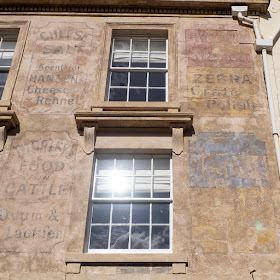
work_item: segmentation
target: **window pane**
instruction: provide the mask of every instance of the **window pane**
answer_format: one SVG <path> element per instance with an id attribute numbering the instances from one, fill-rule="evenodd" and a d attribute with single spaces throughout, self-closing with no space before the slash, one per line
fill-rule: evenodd
<path id="1" fill-rule="evenodd" d="M 92 249 L 107 249 L 108 247 L 109 230 L 109 226 L 92 226 L 91 229 L 90 243 L 89 248 Z"/>
<path id="2" fill-rule="evenodd" d="M 95 188 L 95 192 L 94 197 L 98 198 L 107 197 L 112 197 L 111 179 L 110 177 L 98 177 L 100 178 L 96 178 Z"/>
<path id="3" fill-rule="evenodd" d="M 123 175 L 132 175 L 132 171 L 133 163 L 132 157 L 131 159 L 122 159 L 118 158 L 116 162 L 116 166 L 117 172 L 122 174 Z"/>
<path id="4" fill-rule="evenodd" d="M 113 57 L 112 66 L 113 67 L 128 67 L 129 65 L 129 53 L 114 53 Z"/>
<path id="5" fill-rule="evenodd" d="M 129 231 L 129 227 L 127 226 L 112 226 L 111 235 L 110 249 L 128 249 Z"/>
<path id="6" fill-rule="evenodd" d="M 132 56 L 131 67 L 137 67 L 146 68 L 147 66 L 148 57 L 147 53 L 132 53 Z"/>
<path id="7" fill-rule="evenodd" d="M 152 229 L 152 243 L 151 245 L 152 249 L 169 249 L 169 227 L 167 226 L 153 226 Z"/>
<path id="8" fill-rule="evenodd" d="M 147 226 L 132 226 L 131 235 L 131 249 L 149 249 L 149 227 Z"/>
<path id="9" fill-rule="evenodd" d="M 3 94 L 4 88 L 2 87 L 0 87 L 0 99 L 1 99 Z"/>
<path id="10" fill-rule="evenodd" d="M 152 206 L 152 223 L 155 224 L 169 224 L 169 204 L 165 203 L 153 203 Z"/>
<path id="11" fill-rule="evenodd" d="M 148 51 L 148 40 L 133 40 L 132 45 L 132 51 Z"/>
<path id="12" fill-rule="evenodd" d="M 165 52 L 166 50 L 166 41 L 157 41 L 151 40 L 150 43 L 151 44 L 150 47 L 151 52 L 156 51 L 161 52 Z"/>
<path id="13" fill-rule="evenodd" d="M 125 88 L 111 88 L 110 91 L 109 101 L 127 101 L 127 89 Z"/>
<path id="14" fill-rule="evenodd" d="M 137 223 L 149 223 L 150 219 L 150 204 L 148 203 L 136 203 L 132 205 L 132 223 L 136 224 Z"/>
<path id="15" fill-rule="evenodd" d="M 112 223 L 118 223 L 122 224 L 125 223 L 129 223 L 130 217 L 130 204 L 123 204 L 119 203 L 121 204 L 113 204 L 113 208 Z"/>
<path id="16" fill-rule="evenodd" d="M 117 171 L 115 171 L 111 178 L 112 180 L 112 188 L 114 193 L 114 197 L 123 197 L 123 198 L 127 197 L 131 197 L 132 185 L 132 178 L 123 176 Z"/>
<path id="17" fill-rule="evenodd" d="M 4 86 L 6 82 L 8 74 L 9 73 L 0 73 L 0 86 Z"/>
<path id="18" fill-rule="evenodd" d="M 150 68 L 166 68 L 166 54 L 164 53 L 151 53 L 150 56 Z"/>
<path id="19" fill-rule="evenodd" d="M 3 59 L 12 59 L 14 55 L 14 52 L 13 51 L 9 52 L 6 51 L 2 53 L 4 54 L 2 55 Z"/>
<path id="20" fill-rule="evenodd" d="M 166 74 L 164 73 L 155 73 L 151 72 L 149 75 L 149 87 L 165 87 L 165 78 Z"/>
<path id="21" fill-rule="evenodd" d="M 130 86 L 135 87 L 133 86 L 138 87 L 146 87 L 147 85 L 147 73 L 145 72 L 131 72 L 130 75 Z"/>
<path id="22" fill-rule="evenodd" d="M 166 158 L 155 158 L 153 163 L 154 165 L 154 175 L 169 176 L 170 174 L 170 159 Z"/>
<path id="23" fill-rule="evenodd" d="M 104 203 L 100 204 L 94 204 L 93 206 L 92 223 L 109 223 L 110 221 L 110 214 L 111 204 L 105 203 L 107 204 Z"/>
<path id="24" fill-rule="evenodd" d="M 114 42 L 114 51 L 129 51 L 130 49 L 130 40 L 123 40 L 115 39 Z"/>
<path id="25" fill-rule="evenodd" d="M 0 59 L 0 66 L 10 66 L 11 65 L 12 59 Z M 4 56 L 4 53 L 3 54 Z"/>
<path id="26" fill-rule="evenodd" d="M 135 175 L 151 175 L 151 160 L 149 159 L 139 159 L 135 160 Z"/>
<path id="27" fill-rule="evenodd" d="M 140 198 L 144 198 L 151 197 L 151 178 L 141 177 L 136 177 L 135 180 L 134 193 L 134 197 Z"/>
<path id="28" fill-rule="evenodd" d="M 127 86 L 128 82 L 128 73 L 126 72 L 112 72 L 111 79 L 111 86 Z"/>
<path id="29" fill-rule="evenodd" d="M 9 49 L 14 50 L 16 45 L 16 41 L 3 41 L 1 45 L 1 49 Z"/>
<path id="30" fill-rule="evenodd" d="M 154 177 L 153 192 L 153 197 L 156 198 L 166 198 L 170 197 L 170 177 Z"/>
<path id="31" fill-rule="evenodd" d="M 104 176 L 112 174 L 113 167 L 114 163 L 114 160 L 112 159 L 99 159 L 98 158 L 97 163 L 96 175 L 102 175 Z"/>
<path id="32" fill-rule="evenodd" d="M 165 90 L 166 89 L 149 89 L 148 97 L 148 101 L 166 101 Z"/>
<path id="33" fill-rule="evenodd" d="M 129 93 L 129 101 L 146 101 L 146 89 L 134 88 L 130 88 Z"/>

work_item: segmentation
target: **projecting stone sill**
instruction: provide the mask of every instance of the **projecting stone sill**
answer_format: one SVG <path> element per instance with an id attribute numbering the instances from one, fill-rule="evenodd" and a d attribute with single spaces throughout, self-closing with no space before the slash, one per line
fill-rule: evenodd
<path id="1" fill-rule="evenodd" d="M 191 130 L 193 121 L 193 114 L 185 112 L 180 112 L 180 103 L 156 102 L 152 103 L 140 102 L 124 102 L 100 102 L 92 106 L 90 111 L 78 111 L 74 113 L 78 130 L 83 131 L 84 139 L 84 152 L 89 155 L 95 150 L 96 131 L 103 128 L 132 130 L 139 129 L 167 130 L 172 131 L 172 151 L 178 155 L 182 153 L 184 145 L 184 131 Z"/>
<path id="2" fill-rule="evenodd" d="M 15 112 L 16 111 L 8 110 L 4 106 L 2 110 L 0 110 L 0 152 L 3 151 L 6 140 L 6 132 L 10 130 L 19 127 L 19 122 Z"/>
<path id="3" fill-rule="evenodd" d="M 169 264 L 176 263 L 188 263 L 186 255 L 178 254 L 133 254 L 133 259 L 130 254 L 97 254 L 75 253 L 70 253 L 69 251 L 66 255 L 65 263 L 70 263 L 125 263 L 171 263 Z"/>
<path id="4" fill-rule="evenodd" d="M 86 127 L 98 126 L 98 128 L 172 128 L 173 126 L 180 127 L 187 129 L 191 127 L 193 119 L 193 115 L 189 113 L 175 112 L 151 112 L 129 111 L 119 111 L 115 112 L 111 111 L 104 111 L 100 112 L 76 112 L 75 117 L 78 128 L 79 129 Z"/>

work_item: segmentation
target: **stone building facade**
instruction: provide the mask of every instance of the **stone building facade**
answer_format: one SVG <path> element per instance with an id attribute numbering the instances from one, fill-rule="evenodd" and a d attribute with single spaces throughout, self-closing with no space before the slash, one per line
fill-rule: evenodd
<path id="1" fill-rule="evenodd" d="M 278 170 L 261 55 L 255 51 L 255 35 L 251 24 L 239 21 L 231 12 L 232 2 L 151 0 L 147 1 L 64 1 L 2 0 L 0 4 L 0 151 L 0 279 L 23 280 L 79 280 L 94 279 L 98 280 L 135 279 L 158 280 L 255 279 L 269 280 L 280 278 L 279 255 L 279 206 L 280 198 Z M 269 1 L 234 2 L 234 5 L 247 5 L 249 18 L 261 23 L 261 31 L 270 29 L 265 21 Z"/>

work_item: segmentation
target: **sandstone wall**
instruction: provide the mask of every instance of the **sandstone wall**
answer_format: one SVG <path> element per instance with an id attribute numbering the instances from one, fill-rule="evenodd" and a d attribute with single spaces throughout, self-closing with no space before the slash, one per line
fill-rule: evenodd
<path id="1" fill-rule="evenodd" d="M 254 51 L 254 34 L 250 27 L 240 24 L 229 16 L 222 17 L 176 16 L 125 16 L 116 14 L 95 16 L 0 16 L 1 22 L 30 22 L 22 59 L 12 95 L 12 108 L 16 113 L 20 122 L 20 128 L 8 134 L 4 149 L 0 156 L 0 279 L 102 279 L 171 279 L 252 279 L 250 272 L 254 270 L 254 279 L 276 279 L 280 278 L 279 263 L 279 182 L 261 59 Z M 169 102 L 180 102 L 182 112 L 194 113 L 193 131 L 184 136 L 184 151 L 179 155 L 172 154 L 173 162 L 174 202 L 173 207 L 173 253 L 168 256 L 153 257 L 115 254 L 89 257 L 84 253 L 85 235 L 93 160 L 93 155 L 87 155 L 83 150 L 84 135 L 77 128 L 74 116 L 75 110 L 89 110 L 96 102 L 104 101 L 112 29 L 168 30 L 169 44 Z M 172 147 L 171 135 L 154 132 L 139 132 L 97 131 L 96 151 L 124 151 L 128 146 L 130 151 L 155 151 L 158 147 L 170 153 Z"/>

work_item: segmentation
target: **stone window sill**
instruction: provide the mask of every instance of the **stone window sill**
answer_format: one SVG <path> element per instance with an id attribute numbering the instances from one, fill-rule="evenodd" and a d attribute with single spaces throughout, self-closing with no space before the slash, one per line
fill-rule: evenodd
<path id="1" fill-rule="evenodd" d="M 124 263 L 126 264 L 131 263 L 129 264 L 138 263 L 152 263 L 156 264 L 165 263 L 163 264 L 183 263 L 187 264 L 188 263 L 186 255 L 176 254 L 98 254 L 76 253 L 67 253 L 65 263 L 93 263 L 97 264 L 108 263 L 116 263 L 120 264 Z"/>
<path id="2" fill-rule="evenodd" d="M 185 112 L 180 112 L 180 104 L 176 103 L 156 102 L 155 103 L 141 102 L 126 103 L 120 102 L 100 102 L 92 106 L 90 111 L 76 111 L 74 114 L 78 130 L 82 131 L 84 138 L 84 150 L 86 154 L 90 154 L 94 152 L 95 144 L 96 130 L 104 128 L 120 128 L 129 130 L 140 129 L 160 129 L 172 131 L 172 149 L 175 154 L 180 154 L 183 150 L 184 140 L 183 142 L 184 131 L 191 130 L 193 121 L 193 114 Z"/>
<path id="3" fill-rule="evenodd" d="M 6 139 L 6 134 L 9 130 L 14 129 L 19 127 L 19 122 L 15 112 L 16 111 L 8 110 L 8 108 L 3 107 L 2 109 L 0 106 L 0 152 L 3 151 Z"/>

